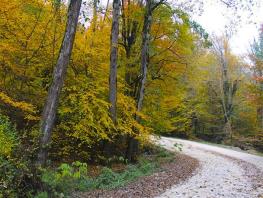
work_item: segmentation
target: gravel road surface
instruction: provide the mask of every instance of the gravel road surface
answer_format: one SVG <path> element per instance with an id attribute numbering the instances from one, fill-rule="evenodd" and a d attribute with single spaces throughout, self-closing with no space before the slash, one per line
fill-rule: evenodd
<path id="1" fill-rule="evenodd" d="M 161 139 L 157 140 L 159 144 L 168 149 L 173 150 L 175 149 L 175 143 L 184 145 L 182 151 L 183 153 L 199 160 L 200 164 L 200 168 L 197 169 L 195 175 L 189 179 L 169 189 L 157 198 L 226 198 L 263 198 L 263 157 L 258 156 L 232 150 L 215 146 L 190 141 L 163 137 Z"/>

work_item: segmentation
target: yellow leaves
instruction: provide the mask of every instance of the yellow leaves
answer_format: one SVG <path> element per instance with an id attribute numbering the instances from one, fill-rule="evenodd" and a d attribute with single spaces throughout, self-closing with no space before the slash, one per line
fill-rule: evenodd
<path id="1" fill-rule="evenodd" d="M 40 119 L 40 117 L 39 116 L 35 116 L 30 114 L 26 114 L 25 117 L 26 120 L 33 121 L 39 121 Z"/>
<path id="2" fill-rule="evenodd" d="M 142 138 L 139 140 L 143 141 L 150 134 L 151 130 L 151 129 L 139 123 L 135 120 L 135 115 L 139 116 L 141 120 L 145 120 L 149 118 L 146 115 L 141 112 L 137 112 L 135 102 L 132 98 L 127 96 L 120 92 L 118 94 L 118 99 L 117 103 L 118 109 L 118 122 L 117 129 L 119 133 L 124 134 L 128 134 L 136 138 Z"/>
<path id="3" fill-rule="evenodd" d="M 10 156 L 11 153 L 14 146 L 15 147 L 17 143 L 17 141 L 15 135 L 15 128 L 11 126 L 11 124 L 8 119 L 0 114 L 0 156 L 4 156 L 6 157 Z"/>
<path id="4" fill-rule="evenodd" d="M 18 108 L 22 110 L 23 111 L 29 112 L 31 113 L 35 113 L 34 107 L 32 105 L 25 102 L 17 102 L 13 100 L 8 96 L 2 92 L 0 92 L 0 100 L 3 100 L 1 101 L 16 108 Z"/>
<path id="5" fill-rule="evenodd" d="M 36 114 L 36 110 L 34 106 L 33 105 L 22 101 L 23 102 L 19 102 L 15 101 L 11 98 L 2 92 L 0 92 L 0 100 L 4 103 L 13 107 L 21 110 L 21 111 L 26 113 L 25 119 L 26 118 L 28 120 L 38 120 L 40 119 L 36 116 L 33 115 Z"/>
<path id="6" fill-rule="evenodd" d="M 116 131 L 114 126 L 108 113 L 109 103 L 100 95 L 105 93 L 105 89 L 96 81 L 92 82 L 84 75 L 79 75 L 74 81 L 70 81 L 68 85 L 64 88 L 65 97 L 61 100 L 61 104 L 59 110 L 59 117 L 61 121 L 58 127 L 60 131 L 65 132 L 67 137 L 70 137 L 80 142 L 80 144 L 91 145 L 95 144 L 102 140 L 110 140 L 110 138 Z"/>
<path id="7" fill-rule="evenodd" d="M 6 137 L 1 128 L 1 125 L 0 127 L 0 156 L 9 156 L 11 153 L 13 145 L 13 141 L 7 137 Z"/>

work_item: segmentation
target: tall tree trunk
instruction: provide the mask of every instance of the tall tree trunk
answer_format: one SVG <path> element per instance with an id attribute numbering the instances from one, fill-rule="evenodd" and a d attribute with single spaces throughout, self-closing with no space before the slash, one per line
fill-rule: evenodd
<path id="1" fill-rule="evenodd" d="M 260 105 L 257 110 L 258 112 L 258 121 L 260 129 L 261 127 L 262 134 L 263 132 L 263 109 L 262 100 L 260 104 Z M 261 80 L 259 83 L 259 87 L 260 91 L 259 98 L 263 98 L 263 81 Z M 263 79 L 263 69 L 260 69 L 259 67 L 258 76 L 262 79 Z"/>
<path id="2" fill-rule="evenodd" d="M 263 107 L 259 107 L 261 108 L 258 108 L 258 114 L 259 126 L 263 132 Z"/>
<path id="3" fill-rule="evenodd" d="M 141 57 L 141 72 L 140 77 L 139 90 L 138 94 L 136 98 L 136 102 L 137 107 L 136 107 L 138 112 L 142 110 L 142 106 L 144 97 L 145 86 L 147 77 L 147 72 L 149 61 L 149 51 L 150 37 L 150 33 L 152 22 L 152 14 L 155 6 L 153 0 L 147 0 L 145 9 L 144 22 L 142 36 Z M 138 152 L 139 146 L 139 144 L 138 140 L 131 136 L 128 140 L 128 146 L 126 154 L 126 158 L 130 161 L 133 161 Z M 135 119 L 139 122 L 141 118 L 137 115 L 135 115 Z"/>
<path id="4" fill-rule="evenodd" d="M 142 35 L 142 39 L 141 58 L 141 70 L 140 83 L 139 92 L 137 98 L 137 111 L 141 111 L 144 97 L 145 86 L 147 78 L 147 72 L 149 61 L 149 53 L 150 35 L 150 31 L 152 23 L 153 1 L 151 0 L 147 0 L 146 8 L 145 12 L 143 30 Z M 136 114 L 136 120 L 139 120 L 139 118 Z"/>
<path id="5" fill-rule="evenodd" d="M 232 128 L 231 118 L 228 118 L 226 122 L 225 121 L 224 131 L 227 135 L 228 134 L 229 137 L 232 144 L 233 135 Z"/>
<path id="6" fill-rule="evenodd" d="M 127 143 L 126 158 L 129 162 L 136 161 L 136 154 L 138 150 L 139 143 L 138 140 L 137 140 L 133 137 L 132 136 L 128 136 L 127 139 Z"/>
<path id="7" fill-rule="evenodd" d="M 37 163 L 42 166 L 44 165 L 47 159 L 48 150 L 48 146 L 50 142 L 52 131 L 54 125 L 59 98 L 60 93 L 63 85 L 64 79 L 66 75 L 67 66 L 68 66 L 72 50 L 75 37 L 76 29 L 77 27 L 79 14 L 81 6 L 82 0 L 71 0 L 68 10 L 68 16 L 66 28 L 64 36 L 56 66 L 54 70 L 53 76 L 53 80 L 50 88 L 49 89 L 47 100 L 43 112 L 41 122 L 41 126 L 40 130 L 42 134 L 40 141 L 40 149 L 38 155 L 38 159 Z"/>
<path id="8" fill-rule="evenodd" d="M 131 17 L 131 12 L 130 8 L 131 4 L 136 2 L 127 1 L 126 5 L 124 0 L 122 0 L 122 12 L 121 10 L 122 16 L 122 32 L 121 32 L 123 44 L 125 49 L 127 62 L 126 66 L 125 77 L 126 84 L 130 87 L 126 90 L 125 94 L 136 99 L 135 93 L 135 89 L 133 90 L 132 88 L 135 83 L 137 76 L 131 72 L 132 68 L 136 66 L 136 64 L 132 63 L 131 64 L 132 48 L 136 41 L 137 37 L 138 29 L 139 31 L 138 21 L 137 21 Z M 134 139 L 129 135 L 127 135 L 123 137 L 123 139 L 127 144 L 127 146 L 125 156 L 128 161 L 132 161 L 132 154 L 134 146 Z"/>
<path id="9" fill-rule="evenodd" d="M 112 21 L 111 38 L 111 43 L 110 62 L 110 67 L 109 86 L 109 100 L 111 105 L 109 109 L 110 115 L 115 125 L 117 122 L 117 104 L 116 106 L 117 100 L 117 71 L 118 51 L 118 44 L 119 26 L 120 6 L 120 0 L 114 0 L 113 3 L 113 17 Z"/>
<path id="10" fill-rule="evenodd" d="M 53 37 L 52 50 L 52 69 L 54 68 L 55 64 L 55 54 L 56 44 L 57 24 L 59 24 L 61 19 L 60 14 L 61 0 L 56 0 L 58 1 L 55 1 L 53 6 L 54 14 L 54 33 Z"/>
<path id="11" fill-rule="evenodd" d="M 232 141 L 233 135 L 232 126 L 232 122 L 233 104 L 233 100 L 237 90 L 238 85 L 238 81 L 237 80 L 231 81 L 230 77 L 229 76 L 229 67 L 228 58 L 227 56 L 228 50 L 227 46 L 225 46 L 219 50 L 220 61 L 221 63 L 221 67 L 222 89 L 222 97 L 221 101 L 224 114 L 224 123 L 225 121 L 224 130 L 225 134 L 227 134 L 230 139 L 231 143 Z"/>
<path id="12" fill-rule="evenodd" d="M 136 65 L 135 63 L 131 63 L 132 49 L 136 41 L 139 28 L 139 22 L 131 16 L 131 4 L 135 4 L 135 2 L 127 1 L 126 6 L 124 0 L 122 0 L 122 11 L 121 9 L 122 17 L 122 31 L 121 33 L 122 37 L 123 45 L 125 49 L 127 62 L 126 66 L 125 76 L 125 80 L 128 86 L 129 86 L 129 90 L 128 88 L 125 94 L 131 97 L 136 98 L 135 91 L 136 90 L 134 85 L 136 84 L 137 76 L 132 72 L 131 71 Z M 132 86 L 133 87 L 135 88 L 133 90 Z"/>

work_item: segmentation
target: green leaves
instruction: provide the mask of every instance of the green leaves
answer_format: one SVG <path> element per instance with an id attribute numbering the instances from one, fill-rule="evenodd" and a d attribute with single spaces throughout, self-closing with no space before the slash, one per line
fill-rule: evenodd
<path id="1" fill-rule="evenodd" d="M 127 169 L 123 172 L 117 173 L 108 168 L 103 168 L 101 173 L 96 179 L 95 177 L 94 184 L 95 188 L 104 189 L 111 189 L 123 186 L 132 181 L 140 177 L 151 174 L 152 173 L 157 169 L 157 165 L 155 163 L 147 161 L 148 160 L 141 160 L 138 165 L 129 165 Z"/>
<path id="2" fill-rule="evenodd" d="M 14 147 L 18 144 L 18 141 L 16 132 L 15 128 L 11 123 L 7 117 L 0 114 L 0 157 L 8 157 L 10 156 L 12 152 Z"/>
<path id="3" fill-rule="evenodd" d="M 66 195 L 67 195 L 76 190 L 84 190 L 90 188 L 91 183 L 90 182 L 91 179 L 87 176 L 87 165 L 88 164 L 77 161 L 75 162 L 74 162 L 70 165 L 65 163 L 61 164 L 57 169 L 58 170 L 43 170 L 41 180 L 52 193 L 53 194 L 57 194 L 62 193 Z"/>

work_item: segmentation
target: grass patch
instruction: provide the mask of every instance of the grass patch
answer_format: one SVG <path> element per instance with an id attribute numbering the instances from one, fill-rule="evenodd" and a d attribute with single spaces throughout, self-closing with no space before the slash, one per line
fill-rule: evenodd
<path id="1" fill-rule="evenodd" d="M 140 177 L 152 174 L 157 168 L 157 164 L 147 160 L 143 160 L 138 163 L 139 164 L 133 165 L 128 165 L 126 169 L 122 172 L 115 172 L 111 169 L 106 167 L 102 169 L 101 173 L 98 177 L 93 180 L 93 188 L 91 189 L 112 189 L 124 186 L 132 181 L 133 181 Z"/>

